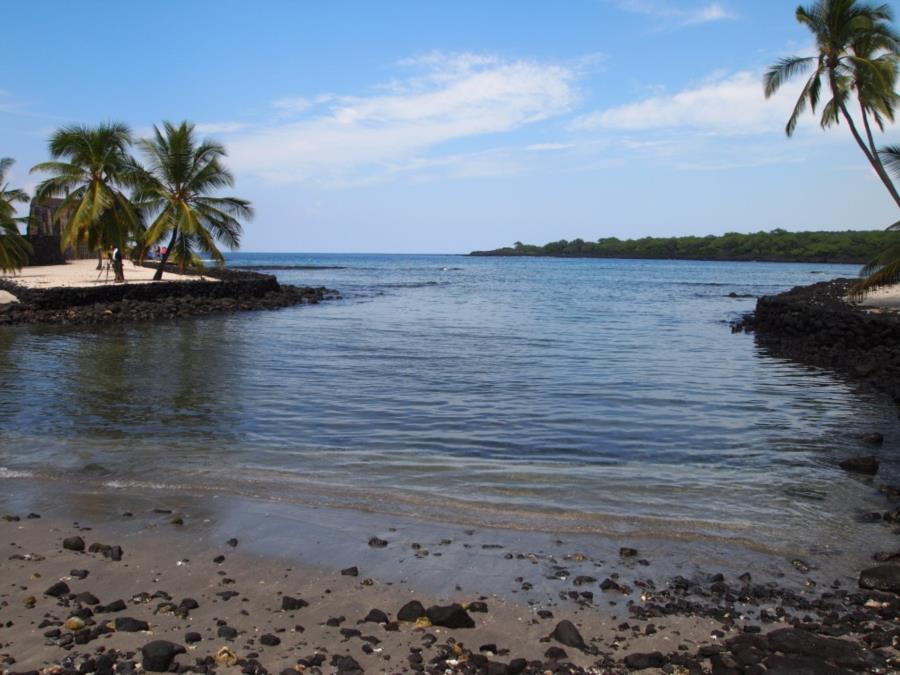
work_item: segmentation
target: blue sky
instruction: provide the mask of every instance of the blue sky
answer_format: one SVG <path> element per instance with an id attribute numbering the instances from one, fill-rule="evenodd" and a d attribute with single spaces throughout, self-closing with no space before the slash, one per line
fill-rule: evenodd
<path id="1" fill-rule="evenodd" d="M 234 194 L 253 200 L 258 215 L 245 229 L 244 251 L 461 252 L 524 241 L 538 244 L 558 239 L 721 233 L 731 231 L 881 228 L 897 220 L 894 206 L 844 127 L 824 133 L 810 116 L 789 141 L 782 130 L 801 83 L 769 101 L 763 99 L 761 77 L 766 66 L 781 56 L 811 51 L 812 38 L 793 18 L 794 3 L 783 0 L 584 0 L 317 2 L 220 0 L 103 2 L 16 2 L 4 7 L 6 66 L 0 74 L 0 156 L 15 157 L 14 185 L 32 188 L 37 179 L 27 168 L 46 158 L 46 139 L 57 125 L 124 120 L 140 135 L 162 120 L 189 120 L 227 147 L 238 181 Z M 883 140 L 897 143 L 900 136 L 891 128 Z"/>

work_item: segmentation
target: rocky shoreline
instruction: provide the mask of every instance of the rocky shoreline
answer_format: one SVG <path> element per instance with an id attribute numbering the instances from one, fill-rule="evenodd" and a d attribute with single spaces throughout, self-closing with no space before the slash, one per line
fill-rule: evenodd
<path id="1" fill-rule="evenodd" d="M 274 276 L 241 270 L 226 269 L 211 269 L 204 274 L 216 281 L 205 280 L 130 284 L 107 284 L 91 287 L 61 287 L 42 289 L 26 288 L 9 279 L 0 279 L 0 288 L 14 295 L 20 301 L 0 305 L 0 326 L 20 324 L 48 324 L 71 325 L 116 323 L 163 320 L 232 312 L 277 309 L 304 304 L 315 304 L 327 300 L 340 299 L 340 293 L 323 287 L 302 287 L 280 284 Z"/>
<path id="2" fill-rule="evenodd" d="M 856 279 L 838 279 L 806 286 L 797 287 L 778 295 L 758 298 L 755 311 L 733 324 L 733 331 L 753 332 L 759 346 L 773 356 L 833 371 L 888 395 L 900 406 L 900 313 L 873 311 L 844 301 Z"/>
<path id="3" fill-rule="evenodd" d="M 784 561 L 781 584 L 752 568 L 739 575 L 711 571 L 653 579 L 639 546 L 620 546 L 611 559 L 584 554 L 559 539 L 555 552 L 518 550 L 489 532 L 432 530 L 427 540 L 387 527 L 358 542 L 356 565 L 319 569 L 256 554 L 240 530 L 210 536 L 202 524 L 207 513 L 168 507 L 150 508 L 135 502 L 135 511 L 75 522 L 33 512 L 7 512 L 0 521 L 0 533 L 7 552 L 0 561 L 0 671 L 7 675 L 73 675 L 151 672 L 262 674 L 461 673 L 499 675 L 562 673 L 667 673 L 692 674 L 896 672 L 900 665 L 900 564 L 900 552 L 879 553 L 881 563 L 861 572 L 855 587 L 824 576 L 812 561 Z M 508 584 L 526 591 L 537 578 L 549 580 L 555 590 L 541 601 L 511 602 L 491 589 L 456 586 L 447 597 L 433 597 L 408 583 L 381 580 L 372 570 L 390 559 L 409 580 L 459 549 L 478 550 L 489 566 L 507 570 Z"/>

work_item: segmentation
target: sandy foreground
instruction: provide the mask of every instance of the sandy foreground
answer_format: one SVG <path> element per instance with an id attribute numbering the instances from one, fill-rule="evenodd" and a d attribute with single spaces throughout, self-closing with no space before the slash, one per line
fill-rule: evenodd
<path id="1" fill-rule="evenodd" d="M 113 283 L 114 275 L 110 268 L 108 276 L 105 268 L 98 272 L 96 268 L 96 259 L 90 260 L 74 260 L 62 265 L 57 265 L 26 267 L 14 274 L 0 274 L 0 278 L 10 280 L 22 286 L 39 289 L 58 287 L 91 287 Z M 155 270 L 139 266 L 130 261 L 124 261 L 124 270 L 126 283 L 133 284 L 151 283 Z M 195 281 L 199 278 L 194 275 L 180 275 L 167 272 L 164 276 L 165 281 Z M 211 281 L 215 280 L 204 278 Z"/>
<path id="2" fill-rule="evenodd" d="M 348 528 L 327 538 L 315 524 L 286 529 L 280 520 L 273 526 L 324 564 L 310 564 L 281 546 L 281 555 L 263 547 L 258 533 L 225 523 L 215 529 L 208 525 L 210 513 L 176 504 L 166 509 L 135 500 L 133 514 L 107 495 L 84 496 L 81 509 L 55 507 L 47 495 L 48 513 L 6 512 L 0 523 L 0 671 L 59 673 L 197 672 L 202 673 L 432 673 L 655 673 L 752 672 L 801 673 L 896 672 L 898 597 L 854 588 L 807 567 L 802 561 L 784 561 L 785 575 L 800 581 L 795 592 L 768 581 L 764 570 L 651 579 L 643 551 L 625 548 L 602 560 L 582 553 L 569 542 L 558 541 L 553 552 L 519 549 L 487 530 L 461 530 L 438 524 L 408 530 L 400 523 L 374 532 L 355 523 L 353 513 L 344 514 Z M 728 669 L 765 663 L 769 671 Z M 28 503 L 0 498 L 4 510 Z M 422 580 L 442 578 L 430 587 Z"/>

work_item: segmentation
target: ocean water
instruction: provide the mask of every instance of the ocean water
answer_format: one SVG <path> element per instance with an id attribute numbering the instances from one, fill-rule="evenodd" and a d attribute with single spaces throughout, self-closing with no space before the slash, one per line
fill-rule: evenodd
<path id="1" fill-rule="evenodd" d="M 887 401 L 849 386 L 831 374 L 773 358 L 758 348 L 752 336 L 731 333 L 728 321 L 753 308 L 755 296 L 858 272 L 855 267 L 813 264 L 471 258 L 452 256 L 275 254 L 235 254 L 228 264 L 261 268 L 287 283 L 321 285 L 340 290 L 345 299 L 315 306 L 136 325 L 95 328 L 19 327 L 0 331 L 0 487 L 19 481 L 64 481 L 101 490 L 152 490 L 233 495 L 262 501 L 323 505 L 428 519 L 517 529 L 724 541 L 776 553 L 811 552 L 834 556 L 878 547 L 869 528 L 854 521 L 861 512 L 886 509 L 874 486 L 836 469 L 839 458 L 866 450 L 858 436 L 877 429 L 886 435 L 882 480 L 896 480 L 897 411 Z"/>

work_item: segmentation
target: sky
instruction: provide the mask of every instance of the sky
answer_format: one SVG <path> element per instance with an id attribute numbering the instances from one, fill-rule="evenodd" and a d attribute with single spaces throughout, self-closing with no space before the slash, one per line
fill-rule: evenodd
<path id="1" fill-rule="evenodd" d="M 62 124 L 123 121 L 142 137 L 163 120 L 194 122 L 201 134 L 225 144 L 237 183 L 229 193 L 252 200 L 257 215 L 245 227 L 242 251 L 455 253 L 507 245 L 581 238 L 700 235 L 778 229 L 880 229 L 896 221 L 896 208 L 844 125 L 824 132 L 809 115 L 789 140 L 783 128 L 803 83 L 795 81 L 766 101 L 761 82 L 766 67 L 785 55 L 813 53 L 812 36 L 793 19 L 794 2 L 786 0 L 385 0 L 345 1 L 243 0 L 69 1 L 8 3 L 4 8 L 6 65 L 0 72 L 0 155 L 15 158 L 11 185 L 32 190 L 40 178 L 28 169 L 47 158 L 47 138 Z M 900 143 L 896 128 L 888 128 L 881 141 Z"/>

